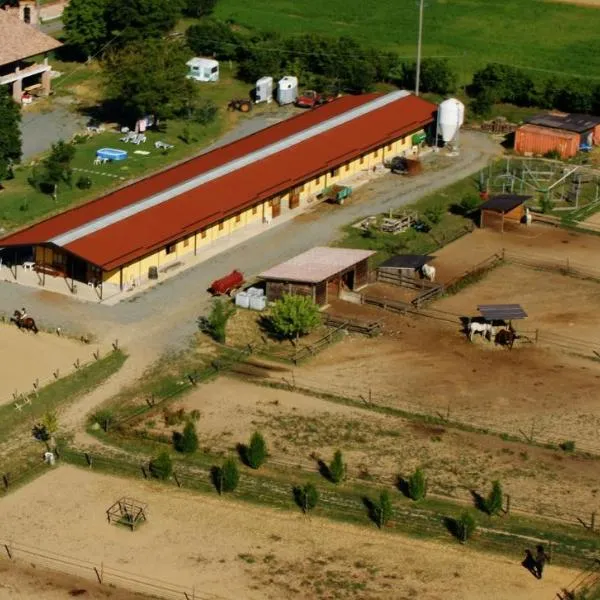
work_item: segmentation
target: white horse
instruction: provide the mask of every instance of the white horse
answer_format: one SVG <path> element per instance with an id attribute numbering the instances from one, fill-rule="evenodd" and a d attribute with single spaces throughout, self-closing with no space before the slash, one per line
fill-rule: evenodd
<path id="1" fill-rule="evenodd" d="M 488 337 L 491 341 L 492 338 L 493 340 L 494 332 L 493 326 L 489 323 L 470 322 L 468 326 L 468 336 L 470 341 L 473 341 L 474 334 L 479 333 L 484 337 Z"/>
<path id="2" fill-rule="evenodd" d="M 428 280 L 432 282 L 435 280 L 436 270 L 434 266 L 426 264 L 424 264 L 421 269 L 423 276 Z"/>

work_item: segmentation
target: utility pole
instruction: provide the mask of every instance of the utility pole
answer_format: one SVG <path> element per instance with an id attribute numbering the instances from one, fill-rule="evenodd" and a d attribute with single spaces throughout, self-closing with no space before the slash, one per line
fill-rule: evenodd
<path id="1" fill-rule="evenodd" d="M 424 0 L 419 0 L 419 17 L 418 38 L 417 55 L 416 70 L 415 93 L 416 96 L 419 96 L 420 79 L 421 57 L 422 34 L 424 5 Z"/>

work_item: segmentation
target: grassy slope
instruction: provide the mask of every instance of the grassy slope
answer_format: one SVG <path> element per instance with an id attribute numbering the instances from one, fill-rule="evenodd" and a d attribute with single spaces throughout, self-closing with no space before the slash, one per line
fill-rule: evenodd
<path id="1" fill-rule="evenodd" d="M 454 56 L 453 61 L 464 79 L 475 69 L 490 61 L 565 72 L 586 76 L 596 76 L 600 70 L 600 39 L 597 34 L 600 23 L 600 9 L 533 0 L 428 0 L 424 24 L 424 56 Z M 381 0 L 365 4 L 359 0 L 334 0 L 324 3 L 319 0 L 272 0 L 260 3 L 250 3 L 240 0 L 220 0 L 216 9 L 216 17 L 233 19 L 236 23 L 257 29 L 276 30 L 284 35 L 309 32 L 352 36 L 386 49 L 393 49 L 410 58 L 416 55 L 418 9 L 415 0 Z"/>

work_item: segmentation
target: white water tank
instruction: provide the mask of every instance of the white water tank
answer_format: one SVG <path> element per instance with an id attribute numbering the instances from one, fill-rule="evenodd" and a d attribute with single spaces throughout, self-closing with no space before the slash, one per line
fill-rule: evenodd
<path id="1" fill-rule="evenodd" d="M 294 103 L 298 95 L 298 79 L 294 76 L 284 76 L 278 83 L 277 96 L 277 102 L 281 105 Z"/>
<path id="2" fill-rule="evenodd" d="M 264 102 L 270 103 L 272 101 L 273 91 L 273 78 L 269 76 L 265 76 L 257 80 L 256 84 L 255 95 L 255 103 L 259 103 Z"/>
<path id="3" fill-rule="evenodd" d="M 239 292 L 235 297 L 235 305 L 244 308 L 249 308 L 250 302 L 250 298 L 247 293 L 243 292 Z"/>
<path id="4" fill-rule="evenodd" d="M 266 306 L 266 296 L 250 296 L 249 299 L 249 304 L 250 308 L 254 310 L 261 311 L 265 310 Z"/>
<path id="5" fill-rule="evenodd" d="M 458 99 L 450 98 L 439 104 L 438 111 L 438 131 L 445 143 L 451 142 L 455 137 L 458 131 L 464 122 L 464 114 L 465 106 Z"/>

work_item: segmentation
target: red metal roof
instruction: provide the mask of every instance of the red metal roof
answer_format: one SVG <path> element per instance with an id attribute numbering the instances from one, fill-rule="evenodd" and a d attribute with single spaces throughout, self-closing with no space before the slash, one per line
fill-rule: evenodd
<path id="1" fill-rule="evenodd" d="M 407 96 L 260 161 L 204 184 L 193 190 L 78 239 L 64 246 L 66 250 L 106 270 L 117 268 L 144 256 L 161 247 L 311 178 L 358 155 L 420 128 L 432 121 L 436 106 L 416 96 Z M 30 245 L 43 243 L 74 228 L 171 187 L 194 176 L 373 100 L 377 94 L 347 96 L 282 122 L 242 139 L 129 185 L 98 199 L 55 216 L 0 240 L 0 246 Z"/>

